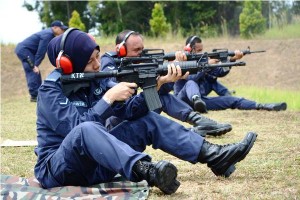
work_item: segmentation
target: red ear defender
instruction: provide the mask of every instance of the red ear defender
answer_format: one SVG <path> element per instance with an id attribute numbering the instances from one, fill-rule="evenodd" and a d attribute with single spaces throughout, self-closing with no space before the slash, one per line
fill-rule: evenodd
<path id="1" fill-rule="evenodd" d="M 71 61 L 68 56 L 63 53 L 63 51 L 60 51 L 60 52 L 56 60 L 56 66 L 58 69 L 62 69 L 64 75 L 65 74 L 71 74 L 73 71 L 73 66 Z"/>
<path id="2" fill-rule="evenodd" d="M 191 50 L 190 43 L 189 43 L 184 47 L 184 51 L 191 52 L 192 48 Z"/>
<path id="3" fill-rule="evenodd" d="M 188 43 L 184 48 L 184 51 L 191 52 L 192 51 L 191 44 L 196 37 L 197 39 L 197 36 L 192 36 L 194 37 L 191 37 Z"/>
<path id="4" fill-rule="evenodd" d="M 61 49 L 56 59 L 56 68 L 58 69 L 62 69 L 64 75 L 65 74 L 71 74 L 73 71 L 73 66 L 71 61 L 68 55 L 64 53 L 64 44 L 69 33 L 74 30 L 79 30 L 75 28 L 70 28 L 66 31 L 65 31 L 62 37 L 60 45 L 60 49 Z"/>
<path id="5" fill-rule="evenodd" d="M 126 44 L 125 46 L 126 41 L 133 32 L 134 34 L 134 31 L 129 31 L 131 32 L 128 32 L 125 36 L 123 40 L 120 44 L 118 44 L 117 48 L 117 52 L 119 57 L 125 57 L 127 55 Z"/>
<path id="6" fill-rule="evenodd" d="M 117 48 L 119 58 L 120 57 L 125 57 L 127 53 L 126 49 L 125 42 L 123 42 L 119 44 Z"/>

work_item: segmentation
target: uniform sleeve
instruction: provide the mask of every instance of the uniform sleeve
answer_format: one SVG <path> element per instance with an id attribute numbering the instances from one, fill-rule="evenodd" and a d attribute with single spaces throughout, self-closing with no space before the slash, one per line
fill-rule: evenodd
<path id="1" fill-rule="evenodd" d="M 149 110 L 148 109 L 144 96 L 143 92 L 142 92 L 138 94 L 133 96 L 133 97 L 123 103 L 118 103 L 114 104 L 113 108 L 115 115 L 116 116 L 122 119 L 127 120 L 132 120 L 137 119 L 147 114 Z"/>
<path id="2" fill-rule="evenodd" d="M 113 60 L 114 59 L 106 54 L 104 54 L 101 58 L 101 71 L 108 71 L 115 70 L 117 69 L 116 62 Z M 104 82 L 106 83 L 107 87 L 111 88 L 117 84 L 118 82 L 115 77 L 108 77 L 110 78 L 105 78 Z"/>
<path id="3" fill-rule="evenodd" d="M 187 80 L 192 80 L 196 81 L 196 82 L 201 80 L 204 79 L 205 73 L 201 71 L 199 72 L 196 73 L 198 74 L 192 74 L 188 76 Z"/>
<path id="4" fill-rule="evenodd" d="M 171 83 L 166 83 L 161 86 L 158 92 L 158 94 L 163 94 L 161 95 L 166 94 L 167 94 L 173 90 L 174 84 L 173 82 L 169 82 Z"/>
<path id="5" fill-rule="evenodd" d="M 87 121 L 95 121 L 104 124 L 105 120 L 113 114 L 113 111 L 109 104 L 108 104 L 102 99 L 97 102 L 93 107 L 89 108 L 87 112 L 80 114 L 75 105 L 73 105 L 63 93 L 61 87 L 60 82 L 49 81 L 45 80 L 43 85 L 39 89 L 38 103 L 37 105 L 38 107 L 37 112 L 39 121 L 36 123 L 40 123 L 43 119 L 43 123 L 49 128 L 53 130 L 57 133 L 65 136 L 76 126 L 81 123 Z"/>
<path id="6" fill-rule="evenodd" d="M 40 36 L 40 40 L 39 42 L 37 51 L 35 55 L 35 66 L 39 66 L 44 58 L 47 51 L 47 47 L 49 43 L 54 37 L 54 36 L 51 29 L 51 32 L 41 32 L 39 36 Z"/>
<path id="7" fill-rule="evenodd" d="M 225 76 L 229 73 L 231 68 L 229 67 L 219 67 L 217 68 L 212 70 L 207 73 L 208 74 L 212 76 L 219 77 L 223 77 Z"/>

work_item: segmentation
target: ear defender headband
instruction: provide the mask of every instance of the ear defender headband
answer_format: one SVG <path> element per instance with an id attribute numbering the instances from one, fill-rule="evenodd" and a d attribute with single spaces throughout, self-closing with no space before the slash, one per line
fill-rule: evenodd
<path id="1" fill-rule="evenodd" d="M 136 32 L 135 31 L 131 31 L 129 32 L 125 35 L 125 36 L 123 40 L 120 44 L 118 44 L 117 48 L 117 52 L 119 57 L 125 57 L 127 55 L 126 44 L 125 46 L 126 41 L 132 33 Z"/>
<path id="2" fill-rule="evenodd" d="M 191 44 L 197 37 L 198 36 L 195 36 L 191 37 L 188 43 L 184 48 L 184 51 L 191 52 L 192 50 Z"/>
<path id="3" fill-rule="evenodd" d="M 70 32 L 72 32 L 74 30 L 79 30 L 75 28 L 69 28 L 64 32 L 62 37 L 61 40 L 60 47 L 60 51 L 56 59 L 56 68 L 58 69 L 62 69 L 64 75 L 65 74 L 71 74 L 73 71 L 73 66 L 71 61 L 68 55 L 64 53 L 64 47 L 66 39 Z"/>

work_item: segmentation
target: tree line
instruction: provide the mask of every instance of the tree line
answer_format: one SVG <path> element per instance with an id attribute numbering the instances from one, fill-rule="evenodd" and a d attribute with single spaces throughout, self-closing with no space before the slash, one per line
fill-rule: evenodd
<path id="1" fill-rule="evenodd" d="M 100 35 L 114 35 L 125 29 L 129 29 L 141 32 L 145 35 L 162 36 L 169 32 L 175 35 L 180 34 L 184 36 L 196 34 L 207 37 L 223 35 L 229 35 L 233 36 L 240 35 L 246 38 L 252 37 L 253 35 L 263 33 L 266 29 L 276 25 L 280 27 L 287 24 L 292 23 L 295 15 L 300 15 L 300 1 L 200 1 L 94 1 L 36 1 L 33 5 L 24 1 L 24 6 L 29 11 L 37 11 L 43 24 L 48 28 L 53 20 L 59 19 L 70 26 L 78 28 L 84 31 L 92 31 L 96 32 Z"/>

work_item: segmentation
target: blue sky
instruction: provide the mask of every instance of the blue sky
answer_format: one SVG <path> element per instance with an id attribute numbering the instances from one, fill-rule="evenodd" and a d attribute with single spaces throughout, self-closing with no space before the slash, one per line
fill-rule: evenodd
<path id="1" fill-rule="evenodd" d="M 0 0 L 0 17 L 1 25 L 0 38 L 0 42 L 5 44 L 12 43 L 16 44 L 32 34 L 42 29 L 42 25 L 39 20 L 38 14 L 35 12 L 29 12 L 26 8 L 22 7 L 24 0 Z M 30 3 L 35 1 L 29 0 L 25 0 Z"/>

